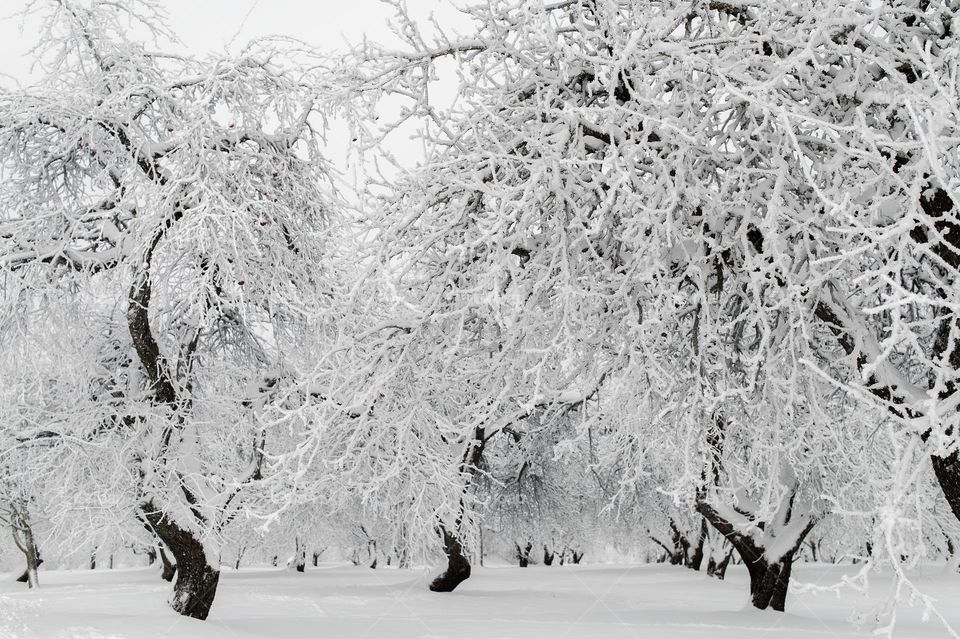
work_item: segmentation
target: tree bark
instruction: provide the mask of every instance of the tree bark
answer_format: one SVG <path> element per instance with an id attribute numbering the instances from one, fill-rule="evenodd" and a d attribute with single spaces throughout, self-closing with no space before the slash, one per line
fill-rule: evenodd
<path id="1" fill-rule="evenodd" d="M 707 575 L 715 578 L 719 580 L 724 580 L 726 570 L 730 562 L 734 552 L 734 550 L 731 546 L 724 557 L 720 562 L 716 562 L 712 556 L 708 559 Z"/>
<path id="2" fill-rule="evenodd" d="M 14 541 L 19 550 L 24 554 L 26 565 L 23 574 L 18 577 L 17 582 L 26 583 L 30 589 L 39 587 L 38 575 L 37 570 L 42 561 L 35 541 L 29 516 L 25 505 L 11 504 L 11 529 Z"/>
<path id="3" fill-rule="evenodd" d="M 547 546 L 544 544 L 544 553 L 543 564 L 546 566 L 551 566 L 554 560 L 555 553 L 550 552 Z"/>
<path id="4" fill-rule="evenodd" d="M 443 536 L 445 551 L 448 561 L 447 569 L 435 578 L 429 585 L 429 589 L 434 592 L 451 592 L 455 589 L 464 581 L 470 577 L 471 571 L 471 566 L 465 555 L 459 538 L 451 534 L 442 524 L 440 528 Z"/>
<path id="5" fill-rule="evenodd" d="M 695 548 L 693 554 L 690 559 L 687 567 L 700 572 L 704 556 L 704 550 L 708 534 L 708 525 L 705 519 L 701 516 L 701 523 L 700 530 Z"/>
<path id="6" fill-rule="evenodd" d="M 448 560 L 448 565 L 445 571 L 436 577 L 428 587 L 432 592 L 451 592 L 471 576 L 471 566 L 459 537 L 451 533 L 442 522 L 438 522 L 438 528 L 443 537 L 445 550 Z M 485 428 L 479 425 L 474 432 L 474 438 L 466 448 L 460 467 L 462 472 L 466 474 L 468 480 L 463 487 L 458 516 L 454 526 L 458 530 L 463 520 L 464 509 L 464 497 L 470 489 L 471 482 L 469 480 L 479 465 L 485 446 Z"/>
<path id="7" fill-rule="evenodd" d="M 298 537 L 295 540 L 296 555 L 295 556 L 295 567 L 296 571 L 301 573 L 305 572 L 306 560 L 306 547 L 304 543 L 303 545 Z"/>
<path id="8" fill-rule="evenodd" d="M 516 552 L 516 556 L 520 567 L 523 568 L 528 567 L 529 563 L 529 557 L 533 546 L 532 542 L 528 542 L 525 546 L 521 547 L 518 542 L 515 544 Z"/>
<path id="9" fill-rule="evenodd" d="M 789 586 L 790 576 L 795 553 L 791 551 L 775 563 L 764 561 L 745 562 L 749 571 L 751 583 L 751 600 L 754 607 L 762 610 L 769 607 L 777 611 L 784 611 L 786 598 Z"/>
<path id="10" fill-rule="evenodd" d="M 162 566 L 161 578 L 165 581 L 172 582 L 177 569 L 177 566 L 170 559 L 162 546 L 158 546 L 158 553 L 161 560 Z"/>
<path id="11" fill-rule="evenodd" d="M 214 567 L 208 562 L 203 546 L 193 533 L 182 528 L 150 504 L 143 508 L 144 516 L 158 536 L 176 559 L 176 578 L 170 603 L 171 607 L 180 614 L 202 620 L 207 618 L 215 597 L 220 575 L 218 567 Z"/>
<path id="12" fill-rule="evenodd" d="M 764 548 L 759 546 L 751 536 L 739 532 L 711 506 L 706 501 L 697 502 L 697 510 L 727 539 L 740 555 L 748 569 L 750 580 L 751 603 L 757 608 L 763 610 L 769 608 L 781 612 L 785 610 L 785 604 L 793 561 L 806 536 L 815 524 L 813 520 L 800 532 L 792 548 L 777 560 L 772 562 L 767 559 Z"/>

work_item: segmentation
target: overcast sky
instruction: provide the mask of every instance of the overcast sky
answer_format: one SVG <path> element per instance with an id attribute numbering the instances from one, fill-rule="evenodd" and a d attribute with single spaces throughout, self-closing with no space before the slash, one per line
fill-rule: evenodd
<path id="1" fill-rule="evenodd" d="M 280 34 L 296 37 L 327 50 L 343 47 L 345 41 L 357 42 L 366 34 L 375 39 L 384 40 L 391 36 L 386 24 L 394 9 L 378 0 L 158 0 L 168 13 L 171 25 L 189 50 L 195 53 L 207 51 L 222 51 L 227 47 L 235 51 L 244 43 L 255 37 Z M 0 0 L 0 71 L 24 82 L 31 62 L 23 56 L 37 40 L 36 23 L 27 22 L 21 33 L 21 20 L 17 15 L 26 4 L 26 0 Z M 412 12 L 424 18 L 432 12 L 442 15 L 453 12 L 451 0 L 407 0 Z"/>
<path id="2" fill-rule="evenodd" d="M 345 49 L 349 43 L 357 43 L 365 36 L 378 41 L 400 43 L 389 29 L 388 22 L 395 14 L 394 8 L 379 0 L 157 0 L 166 11 L 170 25 L 188 51 L 194 53 L 238 51 L 250 40 L 263 36 L 282 35 L 295 37 L 326 51 Z M 32 60 L 26 53 L 39 41 L 38 24 L 35 18 L 24 21 L 22 14 L 28 0 L 0 0 L 0 85 L 9 86 L 14 83 L 29 84 L 32 78 L 30 71 Z M 440 17 L 447 30 L 450 23 L 464 25 L 468 22 L 455 9 L 454 2 L 461 5 L 464 0 L 406 0 L 411 12 L 424 26 L 425 33 L 431 31 L 426 24 L 431 14 Z M 360 177 L 350 161 L 349 137 L 345 128 L 332 121 L 324 153 L 350 182 Z M 410 126 L 388 142 L 389 151 L 405 165 L 410 166 L 422 158 L 422 142 L 414 135 L 416 127 Z"/>

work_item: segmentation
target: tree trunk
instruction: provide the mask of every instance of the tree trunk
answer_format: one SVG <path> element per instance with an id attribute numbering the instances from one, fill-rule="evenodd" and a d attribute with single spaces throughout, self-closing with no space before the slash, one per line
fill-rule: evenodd
<path id="1" fill-rule="evenodd" d="M 734 552 L 734 548 L 730 547 L 723 559 L 719 563 L 711 556 L 708 562 L 707 575 L 714 577 L 719 580 L 724 580 L 726 570 L 730 562 Z"/>
<path id="2" fill-rule="evenodd" d="M 247 544 L 241 544 L 243 545 L 238 545 L 237 550 L 235 561 L 235 570 L 239 570 L 241 563 L 243 557 L 247 549 Z"/>
<path id="3" fill-rule="evenodd" d="M 818 556 L 818 549 L 817 544 L 815 540 L 811 538 L 812 539 L 808 539 L 807 546 L 809 547 L 811 555 L 811 559 L 814 563 L 819 561 Z"/>
<path id="4" fill-rule="evenodd" d="M 215 597 L 220 575 L 218 567 L 211 566 L 207 559 L 203 546 L 193 533 L 182 528 L 150 504 L 143 508 L 144 515 L 154 531 L 176 558 L 176 578 L 170 603 L 171 607 L 181 615 L 203 620 L 208 616 Z"/>
<path id="5" fill-rule="evenodd" d="M 765 551 L 751 536 L 741 533 L 711 505 L 705 501 L 698 501 L 697 509 L 719 533 L 725 537 L 739 554 L 747 568 L 750 576 L 751 603 L 760 610 L 770 608 L 780 612 L 784 611 L 791 570 L 795 555 L 802 545 L 807 535 L 816 523 L 812 518 L 797 534 L 792 547 L 775 562 L 771 562 L 766 558 Z M 786 508 L 792 512 L 793 496 L 786 500 Z M 789 511 L 782 519 L 784 525 L 788 525 L 791 519 Z"/>
<path id="6" fill-rule="evenodd" d="M 762 610 L 769 607 L 776 611 L 784 611 L 786 598 L 789 586 L 790 576 L 795 553 L 791 551 L 774 564 L 763 561 L 746 562 L 750 576 L 751 601 L 754 607 Z"/>
<path id="7" fill-rule="evenodd" d="M 524 568 L 529 566 L 529 556 L 532 549 L 532 542 L 527 542 L 526 546 L 522 547 L 517 543 L 515 544 L 516 552 L 516 556 L 519 563 L 519 567 Z"/>
<path id="8" fill-rule="evenodd" d="M 298 536 L 295 540 L 296 555 L 295 556 L 295 567 L 296 571 L 301 573 L 305 572 L 306 560 L 306 546 L 300 542 Z"/>
<path id="9" fill-rule="evenodd" d="M 35 541 L 29 516 L 25 505 L 11 504 L 11 530 L 15 544 L 24 555 L 26 563 L 25 571 L 18 577 L 17 582 L 27 583 L 29 588 L 37 588 L 39 584 L 37 570 L 42 561 Z"/>
<path id="10" fill-rule="evenodd" d="M 705 519 L 701 516 L 701 523 L 700 530 L 696 545 L 693 554 L 690 559 L 688 567 L 696 571 L 700 572 L 704 556 L 704 550 L 708 534 L 708 525 Z"/>
<path id="11" fill-rule="evenodd" d="M 578 552 L 576 551 L 571 551 L 571 559 L 573 564 L 578 565 L 581 561 L 583 557 L 584 553 L 583 551 Z"/>
<path id="12" fill-rule="evenodd" d="M 546 566 L 551 566 L 553 562 L 554 558 L 554 553 L 551 553 L 546 545 L 544 545 L 544 553 L 543 564 Z"/>
<path id="13" fill-rule="evenodd" d="M 956 450 L 946 457 L 932 455 L 931 460 L 934 471 L 943 493 L 956 519 L 960 521 L 960 456 Z"/>
<path id="14" fill-rule="evenodd" d="M 161 560 L 162 566 L 161 578 L 165 581 L 172 582 L 176 572 L 177 567 L 170 559 L 162 546 L 158 546 L 158 553 Z"/>
<path id="15" fill-rule="evenodd" d="M 464 581 L 470 577 L 471 571 L 470 563 L 466 557 L 460 540 L 441 525 L 440 529 L 443 535 L 444 544 L 448 562 L 446 570 L 435 578 L 429 585 L 429 589 L 434 592 L 451 592 Z"/>

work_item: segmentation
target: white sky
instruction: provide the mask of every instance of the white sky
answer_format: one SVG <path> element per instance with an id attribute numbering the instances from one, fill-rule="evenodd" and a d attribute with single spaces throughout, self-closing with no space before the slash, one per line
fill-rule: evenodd
<path id="1" fill-rule="evenodd" d="M 263 36 L 282 35 L 297 38 L 326 51 L 342 50 L 366 37 L 377 41 L 400 44 L 387 25 L 396 10 L 381 0 L 156 0 L 166 10 L 170 26 L 190 53 L 201 55 L 207 52 L 239 51 L 250 40 Z M 31 82 L 29 49 L 36 44 L 39 37 L 37 20 L 33 18 L 24 22 L 22 14 L 28 0 L 0 0 L 0 86 L 10 86 L 16 83 L 27 84 Z M 463 16 L 456 11 L 454 3 L 462 4 L 464 0 L 406 0 L 409 10 L 427 33 L 431 32 L 428 21 L 433 14 L 444 24 L 466 24 Z M 346 134 L 335 127 L 330 131 L 326 155 L 340 170 L 358 177 L 347 165 L 348 143 Z M 398 139 L 391 146 L 391 151 L 405 164 L 410 165 L 422 157 L 422 147 L 418 141 Z M 82 3 L 90 0 L 74 0 Z"/>
<path id="2" fill-rule="evenodd" d="M 345 41 L 357 42 L 367 33 L 372 39 L 388 40 L 392 37 L 386 24 L 394 9 L 379 0 L 158 0 L 168 13 L 171 26 L 191 52 L 222 51 L 232 43 L 231 50 L 235 50 L 251 39 L 267 35 L 290 35 L 329 51 L 344 47 Z M 21 32 L 22 21 L 19 16 L 26 4 L 26 0 L 0 0 L 0 72 L 22 81 L 27 80 L 30 61 L 23 56 L 37 40 L 36 24 L 28 21 Z M 425 18 L 430 14 L 447 15 L 453 13 L 452 0 L 407 0 L 413 15 Z"/>

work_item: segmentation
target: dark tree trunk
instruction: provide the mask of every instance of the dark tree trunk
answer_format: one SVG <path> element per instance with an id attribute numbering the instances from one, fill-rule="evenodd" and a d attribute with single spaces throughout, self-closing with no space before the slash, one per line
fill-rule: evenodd
<path id="1" fill-rule="evenodd" d="M 810 550 L 811 556 L 811 560 L 814 562 L 818 562 L 818 549 L 817 544 L 814 539 L 809 539 L 807 543 Z"/>
<path id="2" fill-rule="evenodd" d="M 18 549 L 22 552 L 25 558 L 26 566 L 24 572 L 18 577 L 17 582 L 26 583 L 31 589 L 39 586 L 37 569 L 43 561 L 38 550 L 26 506 L 11 505 L 11 525 L 13 540 Z"/>
<path id="3" fill-rule="evenodd" d="M 444 545 L 448 563 L 446 570 L 435 578 L 429 585 L 429 589 L 434 592 L 451 592 L 464 581 L 470 577 L 471 571 L 471 565 L 466 557 L 460 540 L 455 536 L 449 533 L 442 525 L 440 529 L 443 535 Z"/>
<path id="4" fill-rule="evenodd" d="M 696 546 L 689 562 L 688 567 L 696 571 L 700 572 L 704 556 L 704 548 L 707 540 L 708 532 L 708 524 L 705 519 L 701 516 L 701 524 Z"/>
<path id="5" fill-rule="evenodd" d="M 690 561 L 689 554 L 690 543 L 680 531 L 672 517 L 669 522 L 672 533 L 672 541 L 674 548 L 674 557 L 670 562 L 674 565 L 689 565 Z"/>
<path id="6" fill-rule="evenodd" d="M 29 556 L 27 559 L 27 566 L 24 571 L 16 580 L 19 583 L 27 583 L 30 588 L 36 587 L 38 585 L 37 572 L 38 567 L 44 562 L 37 552 L 35 561 L 32 565 Z"/>
<path id="7" fill-rule="evenodd" d="M 438 529 L 443 537 L 445 553 L 448 559 L 448 565 L 445 571 L 436 577 L 429 585 L 429 589 L 434 592 L 451 592 L 471 576 L 471 566 L 459 537 L 451 533 L 442 522 L 438 522 Z M 474 432 L 474 438 L 466 448 L 460 466 L 461 471 L 470 479 L 479 465 L 485 446 L 485 430 L 484 426 L 477 426 Z M 463 520 L 464 510 L 464 498 L 470 489 L 471 482 L 467 481 L 462 490 L 459 508 L 459 513 L 454 524 L 454 530 L 459 530 Z"/>
<path id="8" fill-rule="evenodd" d="M 816 523 L 812 519 L 798 536 L 792 548 L 775 562 L 769 562 L 765 556 L 765 549 L 757 545 L 751 537 L 740 533 L 707 502 L 701 501 L 697 503 L 697 510 L 727 539 L 740 555 L 749 572 L 750 580 L 751 603 L 760 610 L 771 608 L 777 611 L 784 611 L 792 564 L 796 553 L 800 548 L 806 536 Z M 784 522 L 790 522 L 789 512 Z"/>
<path id="9" fill-rule="evenodd" d="M 546 566 L 551 566 L 554 560 L 555 554 L 549 551 L 548 547 L 544 544 L 544 551 L 543 564 Z"/>
<path id="10" fill-rule="evenodd" d="M 151 566 L 155 564 L 157 560 L 157 552 L 155 548 L 151 546 L 146 548 L 146 554 L 148 561 L 148 566 Z"/>
<path id="11" fill-rule="evenodd" d="M 708 561 L 707 575 L 714 577 L 719 580 L 725 580 L 725 573 L 735 550 L 731 547 L 726 554 L 724 558 L 718 564 L 712 556 Z"/>
<path id="12" fill-rule="evenodd" d="M 932 455 L 931 460 L 934 471 L 943 493 L 956 519 L 960 520 L 960 457 L 956 450 L 946 457 Z"/>
<path id="13" fill-rule="evenodd" d="M 516 556 L 519 563 L 519 567 L 524 568 L 529 566 L 529 556 L 533 546 L 532 542 L 528 542 L 523 548 L 517 543 L 515 544 L 516 552 Z"/>
<path id="14" fill-rule="evenodd" d="M 203 546 L 193 533 L 182 528 L 155 508 L 151 503 L 143 508 L 145 517 L 155 532 L 174 556 L 177 566 L 173 592 L 170 604 L 175 611 L 182 615 L 202 620 L 207 619 L 215 597 L 220 575 L 218 567 L 211 566 L 206 557 Z"/>
<path id="15" fill-rule="evenodd" d="M 158 547 L 158 553 L 161 560 L 162 566 L 161 578 L 165 581 L 172 582 L 176 572 L 177 566 L 170 559 L 162 546 Z"/>
<path id="16" fill-rule="evenodd" d="M 235 561 L 235 570 L 239 570 L 243 556 L 244 556 L 247 549 L 247 544 L 238 545 Z"/>
<path id="17" fill-rule="evenodd" d="M 790 552 L 776 563 L 769 563 L 765 561 L 745 562 L 749 571 L 751 586 L 751 600 L 754 607 L 762 610 L 769 607 L 777 611 L 784 611 L 786 598 L 788 590 L 794 554 Z"/>
<path id="18" fill-rule="evenodd" d="M 578 565 L 581 561 L 584 555 L 583 551 L 578 552 L 573 550 L 571 558 L 573 564 Z"/>
<path id="19" fill-rule="evenodd" d="M 302 544 L 298 537 L 295 540 L 295 567 L 296 571 L 301 573 L 305 572 L 306 560 L 306 548 L 305 544 Z"/>
<path id="20" fill-rule="evenodd" d="M 90 570 L 95 570 L 96 568 L 96 555 L 95 551 L 91 552 L 90 556 L 89 567 Z"/>

